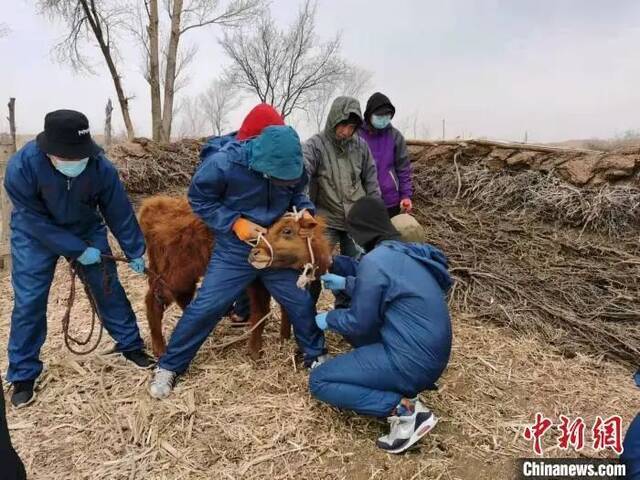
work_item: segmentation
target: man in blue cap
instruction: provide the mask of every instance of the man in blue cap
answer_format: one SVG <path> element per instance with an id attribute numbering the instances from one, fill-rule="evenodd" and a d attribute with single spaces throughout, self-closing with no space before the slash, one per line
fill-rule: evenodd
<path id="1" fill-rule="evenodd" d="M 263 129 L 257 137 L 244 141 L 232 139 L 205 157 L 193 178 L 188 194 L 192 209 L 215 233 L 216 240 L 210 263 L 197 295 L 186 309 L 177 324 L 168 344 L 166 352 L 160 359 L 150 386 L 150 395 L 155 398 L 164 398 L 170 395 L 178 375 L 184 373 L 200 347 L 236 298 L 251 283 L 258 277 L 277 302 L 285 308 L 291 320 L 298 345 L 303 352 L 305 365 L 311 369 L 325 360 L 324 335 L 314 322 L 315 304 L 309 292 L 296 286 L 299 273 L 292 269 L 256 268 L 248 262 L 251 247 L 249 243 L 255 240 L 286 212 L 294 207 L 299 211 L 306 209 L 308 218 L 314 211 L 314 207 L 304 192 L 307 181 L 299 138 L 294 129 L 283 125 L 273 125 Z"/>
<path id="2" fill-rule="evenodd" d="M 111 260 L 103 260 L 102 255 L 112 255 L 107 239 L 107 225 L 130 261 L 130 267 L 139 274 L 144 272 L 144 239 L 131 205 L 115 168 L 91 138 L 88 120 L 82 113 L 70 110 L 57 110 L 46 115 L 44 131 L 18 151 L 9 161 L 5 177 L 4 186 L 13 205 L 11 223 L 12 283 L 15 295 L 9 342 L 9 364 L 7 380 L 13 384 L 12 404 L 19 408 L 34 401 L 34 384 L 42 369 L 39 353 L 46 337 L 47 325 L 47 300 L 59 256 L 73 262 L 80 278 L 87 285 L 96 301 L 98 311 L 106 329 L 117 342 L 113 353 L 119 353 L 140 368 L 149 368 L 154 364 L 144 351 L 134 312 L 118 279 L 115 263 Z"/>

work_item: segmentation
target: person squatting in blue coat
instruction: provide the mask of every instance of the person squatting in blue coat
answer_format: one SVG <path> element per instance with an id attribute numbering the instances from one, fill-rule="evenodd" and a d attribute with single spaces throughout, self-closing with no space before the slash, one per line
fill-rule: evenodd
<path id="1" fill-rule="evenodd" d="M 208 268 L 196 297 L 184 311 L 169 341 L 166 352 L 160 359 L 150 386 L 150 395 L 155 398 L 165 398 L 171 393 L 177 376 L 186 370 L 202 344 L 239 294 L 258 277 L 277 302 L 283 306 L 291 319 L 297 343 L 303 353 L 305 365 L 309 367 L 325 360 L 324 335 L 314 322 L 315 305 L 309 292 L 295 285 L 300 272 L 290 269 L 256 269 L 248 261 L 251 246 L 247 243 L 254 240 L 286 212 L 294 207 L 314 212 L 314 207 L 304 192 L 307 179 L 303 167 L 301 147 L 297 133 L 290 126 L 268 126 L 258 137 L 244 142 L 230 141 L 206 158 L 194 175 L 188 195 L 192 209 L 215 233 L 216 241 Z"/>
<path id="2" fill-rule="evenodd" d="M 26 406 L 34 400 L 34 384 L 43 367 L 39 354 L 47 333 L 47 301 L 58 258 L 62 256 L 76 264 L 79 276 L 92 292 L 105 327 L 116 343 L 113 353 L 118 352 L 143 369 L 154 364 L 144 351 L 134 312 L 118 279 L 115 263 L 111 260 L 102 261 L 101 254 L 111 254 L 107 239 L 107 225 L 113 233 L 130 262 L 130 267 L 139 274 L 144 272 L 144 240 L 133 210 L 116 170 L 90 136 L 88 120 L 82 113 L 70 110 L 57 110 L 46 115 L 43 132 L 12 156 L 7 166 L 4 187 L 13 205 L 11 225 L 12 284 L 15 296 L 8 347 L 9 361 L 7 380 L 13 384 L 12 404 L 17 407 Z"/>
<path id="3" fill-rule="evenodd" d="M 331 329 L 341 334 L 355 347 L 352 351 L 325 362 L 310 373 L 309 386 L 311 394 L 318 399 L 336 407 L 375 417 L 386 418 L 391 425 L 389 434 L 378 439 L 377 446 L 391 453 L 403 453 L 433 428 L 437 421 L 436 416 L 416 398 L 420 391 L 437 388 L 435 384 L 449 362 L 452 339 L 451 324 L 445 295 L 452 283 L 444 254 L 430 245 L 401 242 L 401 237 L 390 221 L 384 204 L 378 199 L 368 197 L 357 201 L 347 216 L 348 234 L 366 252 L 359 262 L 346 257 L 336 256 L 330 273 L 322 277 L 325 286 L 335 291 L 343 291 L 352 298 L 350 308 L 319 313 L 315 320 L 321 329 Z"/>

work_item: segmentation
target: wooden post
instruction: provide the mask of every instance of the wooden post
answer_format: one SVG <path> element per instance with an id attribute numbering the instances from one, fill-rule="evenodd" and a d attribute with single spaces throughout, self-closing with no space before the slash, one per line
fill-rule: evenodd
<path id="1" fill-rule="evenodd" d="M 445 140 L 445 119 L 443 119 L 442 122 L 442 140 Z"/>
<path id="2" fill-rule="evenodd" d="M 105 111 L 106 116 L 105 120 L 104 137 L 105 147 L 109 147 L 111 145 L 112 137 L 112 129 L 111 118 L 113 109 L 111 99 L 108 99 L 108 102 L 106 106 Z"/>
<path id="3" fill-rule="evenodd" d="M 8 136 L 0 136 L 0 270 L 10 268 L 9 226 L 11 206 L 9 199 L 4 188 L 4 178 L 8 161 L 13 153 L 13 142 Z"/>
<path id="4" fill-rule="evenodd" d="M 13 148 L 12 153 L 15 153 L 17 150 L 16 127 L 15 120 L 15 98 L 11 97 L 8 104 L 9 114 L 8 118 L 10 129 L 10 133 L 13 144 Z"/>

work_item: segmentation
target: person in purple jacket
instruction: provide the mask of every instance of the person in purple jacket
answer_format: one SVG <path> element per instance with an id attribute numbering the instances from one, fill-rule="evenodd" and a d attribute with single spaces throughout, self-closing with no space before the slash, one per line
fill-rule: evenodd
<path id="1" fill-rule="evenodd" d="M 404 136 L 390 123 L 395 113 L 395 108 L 387 96 L 377 91 L 368 99 L 364 116 L 364 122 L 359 131 L 361 138 L 365 140 L 368 145 L 376 164 L 378 180 L 384 203 L 391 218 L 401 213 L 411 213 L 412 207 L 412 173 Z"/>

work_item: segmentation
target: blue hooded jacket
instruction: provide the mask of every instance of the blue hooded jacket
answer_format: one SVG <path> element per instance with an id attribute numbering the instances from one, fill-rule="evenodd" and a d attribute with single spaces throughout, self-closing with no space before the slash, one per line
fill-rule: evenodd
<path id="1" fill-rule="evenodd" d="M 207 157 L 216 153 L 223 147 L 227 144 L 236 140 L 237 131 L 221 136 L 215 136 L 208 138 L 200 152 L 200 166 Z"/>
<path id="2" fill-rule="evenodd" d="M 223 137 L 218 137 L 208 141 L 201 154 L 202 161 L 193 178 L 188 194 L 190 204 L 193 210 L 216 234 L 216 242 L 220 244 L 241 246 L 245 251 L 247 246 L 238 239 L 232 231 L 233 224 L 241 216 L 263 227 L 269 227 L 294 206 L 299 210 L 308 209 L 311 213 L 315 213 L 315 207 L 304 192 L 308 177 L 304 172 L 298 183 L 292 186 L 284 186 L 276 185 L 261 173 L 250 169 L 251 141 L 237 142 L 234 133 Z M 299 141 L 292 136 L 284 139 L 280 134 L 277 141 Z"/>
<path id="3" fill-rule="evenodd" d="M 357 264 L 355 276 L 347 276 L 346 293 L 351 296 L 351 305 L 349 309 L 332 310 L 327 317 L 327 323 L 329 328 L 360 344 L 380 342 L 385 346 L 392 362 L 400 373 L 411 372 L 407 377 L 417 391 L 426 388 L 435 388 L 431 380 L 439 377 L 449 361 L 452 339 L 451 324 L 445 295 L 452 283 L 447 268 L 447 259 L 441 251 L 429 245 L 390 240 L 381 242 Z M 338 257 L 332 269 L 337 275 L 353 273 L 355 262 Z"/>
<path id="4" fill-rule="evenodd" d="M 85 170 L 75 178 L 66 177 L 55 168 L 46 154 L 39 149 L 35 141 L 30 141 L 9 160 L 4 182 L 4 186 L 13 205 L 11 227 L 37 240 L 54 253 L 74 259 L 80 256 L 100 231 L 104 230 L 105 222 L 117 239 L 126 256 L 130 259 L 142 257 L 145 251 L 144 239 L 133 210 L 115 167 L 102 153 L 90 159 Z"/>
<path id="5" fill-rule="evenodd" d="M 640 480 L 640 413 L 638 413 L 630 424 L 625 437 L 623 445 L 624 451 L 620 458 L 620 459 L 627 467 L 626 476 L 631 480 Z"/>

